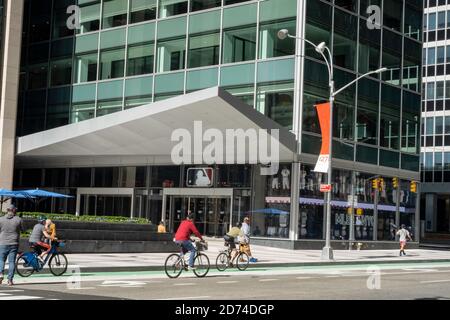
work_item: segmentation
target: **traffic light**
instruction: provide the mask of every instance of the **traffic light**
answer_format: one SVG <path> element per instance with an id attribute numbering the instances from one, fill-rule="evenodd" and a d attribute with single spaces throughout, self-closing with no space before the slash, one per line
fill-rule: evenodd
<path id="1" fill-rule="evenodd" d="M 379 188 L 379 181 L 378 179 L 374 179 L 373 181 L 372 179 L 372 187 L 375 191 L 376 190 Z"/>
<path id="2" fill-rule="evenodd" d="M 362 208 L 358 208 L 357 211 L 357 215 L 359 216 L 363 215 L 363 209 Z"/>
<path id="3" fill-rule="evenodd" d="M 349 207 L 347 210 L 347 214 L 350 215 L 354 214 L 353 213 L 353 208 Z"/>
<path id="4" fill-rule="evenodd" d="M 413 193 L 417 193 L 417 183 L 418 182 L 412 181 L 410 185 L 410 191 Z"/>
<path id="5" fill-rule="evenodd" d="M 392 179 L 393 188 L 397 189 L 399 185 L 399 179 L 395 177 Z"/>
<path id="6" fill-rule="evenodd" d="M 379 181 L 379 190 L 380 192 L 384 190 L 385 186 L 385 182 L 383 178 L 380 178 Z"/>

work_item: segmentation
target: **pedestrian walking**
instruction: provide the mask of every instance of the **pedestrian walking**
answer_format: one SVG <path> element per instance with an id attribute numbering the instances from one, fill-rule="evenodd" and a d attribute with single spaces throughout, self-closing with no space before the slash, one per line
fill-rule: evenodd
<path id="1" fill-rule="evenodd" d="M 401 256 L 403 255 L 401 254 L 406 255 L 405 250 L 405 248 L 407 240 L 408 239 L 412 241 L 412 239 L 408 230 L 406 229 L 404 224 L 402 224 L 400 230 L 395 234 L 399 236 L 400 246 L 400 251 L 399 255 Z"/>
<path id="2" fill-rule="evenodd" d="M 5 268 L 6 261 L 8 260 L 9 264 L 8 273 L 8 285 L 11 286 L 15 283 L 13 282 L 15 270 L 15 263 L 18 250 L 19 246 L 20 234 L 23 230 L 23 220 L 19 217 L 15 215 L 17 210 L 15 206 L 11 204 L 7 209 L 6 215 L 0 218 L 0 284 L 2 284 L 4 277 L 3 273 Z"/>
<path id="3" fill-rule="evenodd" d="M 250 223 L 250 219 L 249 217 L 245 217 L 241 228 L 241 234 L 239 238 L 240 246 L 241 251 L 245 252 L 250 258 L 249 262 L 257 262 L 257 259 L 253 257 L 250 248 L 250 238 L 251 232 Z"/>

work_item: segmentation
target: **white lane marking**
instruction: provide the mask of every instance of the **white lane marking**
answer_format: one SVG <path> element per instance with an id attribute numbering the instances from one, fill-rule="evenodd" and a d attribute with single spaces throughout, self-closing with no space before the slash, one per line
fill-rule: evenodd
<path id="1" fill-rule="evenodd" d="M 11 300 L 28 300 L 39 299 L 43 299 L 43 297 L 31 296 L 27 296 L 23 295 L 25 296 L 16 296 L 0 297 L 0 301 Z"/>
<path id="2" fill-rule="evenodd" d="M 311 279 L 314 277 L 296 277 L 296 279 L 302 280 L 307 279 Z"/>
<path id="3" fill-rule="evenodd" d="M 75 290 L 73 291 L 80 290 L 93 290 L 98 288 L 92 287 L 82 287 L 80 288 L 72 288 L 69 290 Z"/>
<path id="4" fill-rule="evenodd" d="M 179 284 L 174 284 L 174 286 L 188 286 L 197 285 L 194 283 L 177 283 Z"/>
<path id="5" fill-rule="evenodd" d="M 266 282 L 277 281 L 280 279 L 260 279 L 259 282 Z"/>
<path id="6" fill-rule="evenodd" d="M 198 296 L 194 297 L 177 297 L 156 299 L 157 300 L 183 300 L 192 299 L 196 299 L 200 300 L 201 299 L 206 299 L 211 297 L 209 296 Z"/>
<path id="7" fill-rule="evenodd" d="M 429 272 L 436 272 L 439 270 L 433 269 L 428 269 L 412 268 L 405 268 L 401 270 L 408 271 L 414 271 Z"/>
<path id="8" fill-rule="evenodd" d="M 145 282 L 131 281 L 105 281 L 99 286 L 104 287 L 141 287 L 147 284 Z"/>
<path id="9" fill-rule="evenodd" d="M 236 283 L 239 281 L 218 281 L 217 284 L 231 284 Z"/>
<path id="10" fill-rule="evenodd" d="M 446 282 L 450 282 L 450 280 L 448 279 L 444 280 L 436 280 L 424 281 L 419 282 L 421 283 L 439 283 Z"/>
<path id="11" fill-rule="evenodd" d="M 19 292 L 24 292 L 24 290 L 0 290 L 0 293 L 4 292 L 4 293 Z"/>

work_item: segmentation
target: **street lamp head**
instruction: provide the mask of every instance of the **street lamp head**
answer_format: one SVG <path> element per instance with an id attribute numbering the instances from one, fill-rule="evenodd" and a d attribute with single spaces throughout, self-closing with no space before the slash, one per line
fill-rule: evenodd
<path id="1" fill-rule="evenodd" d="M 376 73 L 380 74 L 381 73 L 385 72 L 389 69 L 385 67 L 382 68 L 381 68 L 377 70 L 376 69 Z"/>
<path id="2" fill-rule="evenodd" d="M 315 50 L 319 53 L 322 53 L 320 54 L 324 53 L 326 47 L 326 43 L 325 42 L 321 42 L 320 44 L 316 46 Z"/>
<path id="3" fill-rule="evenodd" d="M 289 35 L 289 31 L 286 29 L 282 29 L 278 31 L 278 37 L 281 41 L 282 40 L 286 39 Z"/>

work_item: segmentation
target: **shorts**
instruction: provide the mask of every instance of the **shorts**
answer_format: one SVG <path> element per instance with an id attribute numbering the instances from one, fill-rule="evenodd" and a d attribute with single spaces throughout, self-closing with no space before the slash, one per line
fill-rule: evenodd
<path id="1" fill-rule="evenodd" d="M 227 235 L 224 236 L 225 244 L 225 245 L 229 247 L 231 249 L 236 249 L 235 237 L 231 237 Z"/>
<path id="2" fill-rule="evenodd" d="M 408 241 L 400 241 L 400 245 L 401 245 L 405 246 L 407 242 Z"/>

